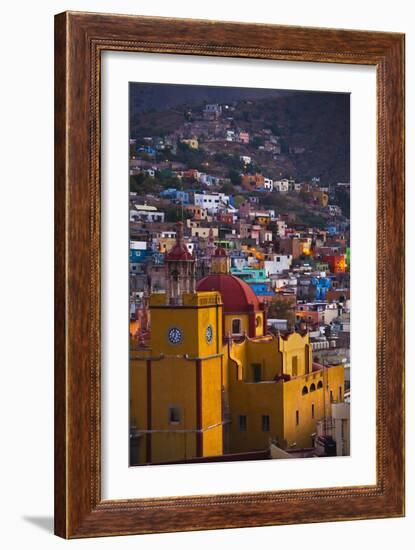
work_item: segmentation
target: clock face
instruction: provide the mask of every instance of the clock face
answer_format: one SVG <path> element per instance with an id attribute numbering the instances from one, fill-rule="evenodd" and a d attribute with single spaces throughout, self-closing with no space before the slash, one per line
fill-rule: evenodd
<path id="1" fill-rule="evenodd" d="M 207 343 L 211 343 L 213 339 L 213 329 L 211 325 L 208 325 L 206 329 L 206 330 L 205 334 Z"/>
<path id="2" fill-rule="evenodd" d="M 176 327 L 173 327 L 169 329 L 168 334 L 168 339 L 171 344 L 178 344 L 182 342 L 182 333 L 180 329 Z"/>

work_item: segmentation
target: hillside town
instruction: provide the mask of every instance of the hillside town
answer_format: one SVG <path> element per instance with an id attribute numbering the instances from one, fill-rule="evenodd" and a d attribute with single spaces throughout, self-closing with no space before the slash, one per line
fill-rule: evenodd
<path id="1" fill-rule="evenodd" d="M 195 432 L 195 444 L 155 442 L 163 429 L 154 427 L 154 411 L 151 422 L 132 410 L 130 431 L 133 464 L 204 459 L 234 453 L 235 459 L 254 458 L 285 458 L 349 454 L 350 351 L 350 224 L 349 217 L 350 185 L 348 181 L 331 181 L 317 173 L 298 177 L 295 161 L 307 152 L 307 144 L 300 141 L 291 143 L 279 124 L 265 125 L 266 116 L 251 117 L 257 102 L 244 100 L 225 103 L 204 103 L 184 110 L 181 121 L 169 132 L 161 127 L 175 109 L 169 108 L 159 115 L 161 123 L 153 124 L 157 134 L 138 132 L 130 136 L 129 172 L 130 176 L 130 325 L 132 369 L 138 371 L 157 357 L 168 357 L 170 345 L 183 346 L 183 327 L 197 331 L 201 317 L 179 325 L 171 308 L 208 307 L 221 307 L 222 323 L 208 321 L 205 345 L 218 338 L 215 355 L 228 355 L 227 362 L 221 359 L 222 380 L 217 382 L 218 416 L 209 426 L 203 426 L 202 416 L 183 431 Z M 223 365 L 239 363 L 231 346 L 246 346 L 237 380 L 241 382 L 286 384 L 297 381 L 307 413 L 287 392 L 286 402 L 293 402 L 293 428 L 283 427 L 273 430 L 270 424 L 280 422 L 267 412 L 258 421 L 259 433 L 246 440 L 250 413 L 242 404 L 253 399 L 235 389 L 223 373 Z M 180 439 L 181 405 L 169 408 L 168 431 Z M 280 358 L 272 368 L 266 365 L 265 352 L 274 341 Z M 166 347 L 155 341 L 155 331 L 170 330 Z M 210 358 L 212 354 L 188 347 L 182 355 Z M 139 401 L 146 399 L 139 388 L 139 379 L 132 383 Z M 302 414 L 311 415 L 301 433 Z M 213 433 L 219 424 L 222 430 L 213 443 Z M 243 299 L 236 305 L 237 293 L 243 288 Z M 157 317 L 164 312 L 167 325 Z M 316 398 L 321 387 L 322 397 Z"/>

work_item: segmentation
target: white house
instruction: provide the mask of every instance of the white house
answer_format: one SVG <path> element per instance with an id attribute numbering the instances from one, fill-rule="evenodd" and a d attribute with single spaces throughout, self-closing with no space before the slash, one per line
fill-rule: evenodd
<path id="1" fill-rule="evenodd" d="M 242 270 L 243 268 L 248 266 L 248 263 L 246 258 L 244 257 L 236 257 L 232 258 L 232 267 L 234 267 L 238 269 L 238 270 Z"/>
<path id="2" fill-rule="evenodd" d="M 283 220 L 278 220 L 276 221 L 277 229 L 277 236 L 279 237 L 283 237 L 286 235 L 287 225 L 285 221 Z"/>
<path id="3" fill-rule="evenodd" d="M 343 214 L 342 213 L 341 208 L 337 205 L 328 205 L 329 213 L 331 216 L 335 216 Z"/>
<path id="4" fill-rule="evenodd" d="M 161 238 L 166 239 L 176 239 L 176 231 L 162 231 L 161 234 Z"/>
<path id="5" fill-rule="evenodd" d="M 288 179 L 284 179 L 280 180 L 274 181 L 274 189 L 278 192 L 284 192 L 284 193 L 289 191 L 290 184 Z"/>
<path id="6" fill-rule="evenodd" d="M 203 117 L 208 120 L 213 120 L 217 119 L 221 116 L 222 112 L 222 108 L 221 105 L 217 104 L 206 104 L 204 108 L 203 113 Z"/>
<path id="7" fill-rule="evenodd" d="M 202 227 L 198 226 L 200 227 L 192 227 L 191 230 L 191 236 L 194 237 L 199 237 L 205 239 L 209 238 L 209 237 L 212 231 L 212 237 L 217 238 L 218 236 L 218 228 L 214 227 Z"/>
<path id="8" fill-rule="evenodd" d="M 200 173 L 199 176 L 198 181 L 203 184 L 207 186 L 216 185 L 220 183 L 220 178 L 209 174 L 204 173 Z"/>
<path id="9" fill-rule="evenodd" d="M 263 184 L 264 190 L 271 191 L 273 190 L 274 183 L 272 179 L 268 178 L 264 178 L 264 186 Z"/>
<path id="10" fill-rule="evenodd" d="M 260 218 L 268 219 L 270 221 L 274 221 L 275 219 L 275 210 L 273 209 L 268 209 L 270 210 L 266 210 L 258 211 L 260 210 L 253 211 L 249 213 L 249 217 L 252 221 L 253 220 Z"/>
<path id="11" fill-rule="evenodd" d="M 252 160 L 250 156 L 242 155 L 239 157 L 242 162 L 246 165 L 251 163 Z"/>
<path id="12" fill-rule="evenodd" d="M 283 276 L 278 274 L 270 275 L 272 287 L 275 289 L 295 289 L 297 286 L 297 281 L 296 277 L 294 277 L 288 274 Z"/>
<path id="13" fill-rule="evenodd" d="M 156 207 L 144 204 L 145 205 L 135 205 L 135 210 L 130 210 L 130 222 L 138 222 L 142 221 L 150 223 L 153 222 L 164 222 L 165 214 L 166 213 L 158 211 Z"/>
<path id="14" fill-rule="evenodd" d="M 267 230 L 263 230 L 262 234 L 262 238 L 263 242 L 268 243 L 268 242 L 272 242 L 273 238 L 272 237 L 272 231 Z"/>
<path id="15" fill-rule="evenodd" d="M 205 209 L 210 213 L 217 213 L 218 210 L 224 207 L 227 207 L 229 203 L 229 196 L 223 193 L 194 193 L 194 203 L 195 205 Z"/>
<path id="16" fill-rule="evenodd" d="M 279 274 L 289 270 L 291 266 L 292 260 L 292 255 L 285 255 L 275 254 L 272 260 L 264 260 L 264 266 L 266 273 L 268 277 L 274 274 Z"/>

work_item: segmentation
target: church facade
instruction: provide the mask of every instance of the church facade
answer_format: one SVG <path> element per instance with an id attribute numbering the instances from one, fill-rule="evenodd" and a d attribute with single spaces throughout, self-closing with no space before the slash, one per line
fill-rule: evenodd
<path id="1" fill-rule="evenodd" d="M 228 256 L 223 248 L 216 248 L 210 260 L 210 274 L 196 282 L 194 257 L 189 253 L 183 241 L 182 230 L 179 226 L 176 244 L 166 256 L 167 293 L 151 294 L 149 301 L 151 336 L 147 342 L 132 342 L 130 356 L 130 417 L 132 450 L 131 465 L 175 462 L 267 450 L 271 442 L 283 449 L 299 449 L 312 447 L 318 421 L 329 416 L 332 401 L 344 401 L 344 366 L 321 367 L 313 364 L 308 334 L 294 333 L 276 336 L 267 333 L 266 305 L 260 303 L 250 286 L 230 273 Z"/>

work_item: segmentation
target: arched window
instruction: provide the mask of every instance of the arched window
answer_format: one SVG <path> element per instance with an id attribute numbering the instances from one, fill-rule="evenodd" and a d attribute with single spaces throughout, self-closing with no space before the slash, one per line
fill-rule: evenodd
<path id="1" fill-rule="evenodd" d="M 241 320 L 239 319 L 233 319 L 232 322 L 232 333 L 235 334 L 240 334 L 241 332 Z"/>
<path id="2" fill-rule="evenodd" d="M 304 386 L 302 390 L 302 395 L 308 394 L 308 390 L 307 386 Z"/>
<path id="3" fill-rule="evenodd" d="M 316 387 L 314 383 L 312 383 L 310 387 L 310 392 L 314 392 L 316 389 Z"/>
<path id="4" fill-rule="evenodd" d="M 317 389 L 321 389 L 323 388 L 323 384 L 321 380 L 320 380 L 317 385 Z"/>
<path id="5" fill-rule="evenodd" d="M 260 327 L 261 325 L 261 316 L 257 315 L 259 316 L 256 316 L 256 322 L 255 320 L 256 326 L 256 327 Z"/>
<path id="6" fill-rule="evenodd" d="M 295 377 L 298 375 L 298 358 L 299 357 L 295 356 L 293 357 L 292 358 L 292 376 Z"/>

